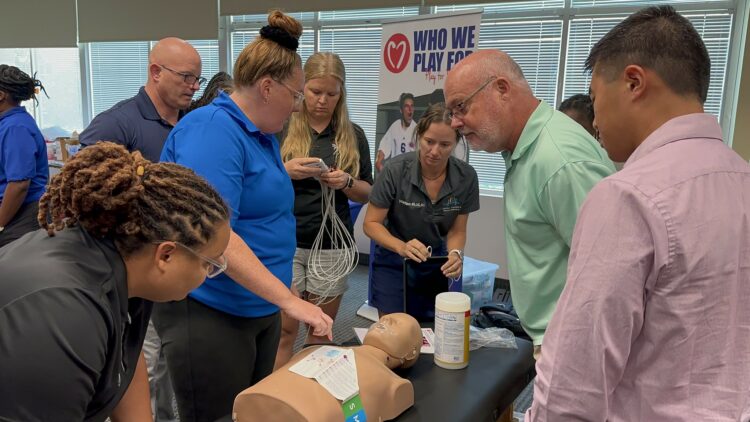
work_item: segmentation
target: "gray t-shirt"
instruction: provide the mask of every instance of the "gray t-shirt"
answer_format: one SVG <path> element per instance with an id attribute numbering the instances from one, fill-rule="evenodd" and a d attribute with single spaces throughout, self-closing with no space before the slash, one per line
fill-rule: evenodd
<path id="1" fill-rule="evenodd" d="M 151 312 L 152 303 L 138 298 L 128 299 L 126 267 L 113 242 L 94 238 L 80 227 L 64 229 L 51 238 L 44 230 L 35 231 L 0 249 L 0 401 L 0 420 L 23 421 L 104 421 L 121 399 L 133 377 Z"/>
<path id="2" fill-rule="evenodd" d="M 443 245 L 447 234 L 459 214 L 466 214 L 479 210 L 479 193 L 478 178 L 475 170 L 469 164 L 454 157 L 449 158 L 445 180 L 435 203 L 430 200 L 422 179 L 417 152 L 410 152 L 390 159 L 376 180 L 369 198 L 371 204 L 388 210 L 385 226 L 392 235 L 403 241 L 407 241 L 415 238 L 424 244 L 436 249 Z"/>

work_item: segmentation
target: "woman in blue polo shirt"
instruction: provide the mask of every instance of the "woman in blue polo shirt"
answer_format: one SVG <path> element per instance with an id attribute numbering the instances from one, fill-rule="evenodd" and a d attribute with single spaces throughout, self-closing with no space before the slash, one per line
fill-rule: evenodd
<path id="1" fill-rule="evenodd" d="M 45 141 L 33 118 L 19 103 L 34 98 L 36 88 L 41 86 L 40 82 L 14 66 L 0 65 L 0 247 L 40 227 L 37 222 L 38 202 L 45 190 L 49 173 Z"/>
<path id="2" fill-rule="evenodd" d="M 451 156 L 460 138 L 460 134 L 450 127 L 450 118 L 443 103 L 437 103 L 427 109 L 417 124 L 415 135 L 417 142 L 417 151 L 403 154 L 389 160 L 373 186 L 363 226 L 364 233 L 377 243 L 374 253 L 371 280 L 372 306 L 376 307 L 381 315 L 396 312 L 403 312 L 403 258 L 422 262 L 430 255 L 448 255 L 448 262 L 441 267 L 445 277 L 458 278 L 462 273 L 463 250 L 466 240 L 468 214 L 479 209 L 479 191 L 477 174 L 469 164 Z"/>
<path id="3" fill-rule="evenodd" d="M 303 97 L 304 78 L 300 58 L 296 51 L 303 26 L 297 21 L 277 11 L 268 16 L 269 25 L 262 28 L 259 37 L 245 47 L 237 59 L 234 69 L 234 91 L 230 96 L 222 92 L 212 103 L 193 111 L 180 121 L 167 139 L 161 160 L 175 162 L 191 168 L 204 177 L 222 194 L 231 209 L 231 239 L 226 254 L 229 264 L 225 275 L 208 280 L 184 300 L 155 306 L 153 320 L 162 341 L 177 401 L 181 421 L 212 421 L 231 413 L 234 397 L 272 372 L 282 326 L 279 310 L 310 325 L 316 335 L 331 336 L 332 321 L 320 308 L 293 295 L 290 289 L 295 246 L 294 190 L 281 158 L 278 142 L 273 134 L 280 132 L 292 112 L 299 110 Z"/>

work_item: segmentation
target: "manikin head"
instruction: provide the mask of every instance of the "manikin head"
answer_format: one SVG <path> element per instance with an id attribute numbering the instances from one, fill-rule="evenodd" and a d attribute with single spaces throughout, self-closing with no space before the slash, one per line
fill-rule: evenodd
<path id="1" fill-rule="evenodd" d="M 404 313 L 393 313 L 381 317 L 379 321 L 373 324 L 370 328 L 364 340 L 364 344 L 372 346 L 382 350 L 387 353 L 390 359 L 388 366 L 392 369 L 397 367 L 408 368 L 415 364 L 420 352 L 422 344 L 422 334 L 420 326 L 416 319 L 409 315 Z"/>

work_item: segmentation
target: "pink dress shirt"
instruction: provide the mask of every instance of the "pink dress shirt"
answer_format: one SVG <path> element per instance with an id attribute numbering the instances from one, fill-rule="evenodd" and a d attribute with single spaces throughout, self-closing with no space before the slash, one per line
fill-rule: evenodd
<path id="1" fill-rule="evenodd" d="M 750 166 L 721 141 L 722 133 L 715 117 L 707 114 L 690 114 L 670 120 L 654 132 L 637 148 L 622 170 L 597 184 L 584 202 L 575 229 L 565 287 L 547 331 L 537 369 L 533 405 L 526 416 L 526 421 L 656 421 L 750 421 Z"/>

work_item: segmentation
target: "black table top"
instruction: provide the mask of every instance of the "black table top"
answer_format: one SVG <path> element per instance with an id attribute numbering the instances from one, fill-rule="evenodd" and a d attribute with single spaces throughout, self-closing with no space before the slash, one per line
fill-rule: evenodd
<path id="1" fill-rule="evenodd" d="M 468 422 L 495 421 L 500 413 L 513 402 L 535 375 L 532 343 L 522 339 L 517 339 L 518 349 L 483 348 L 470 352 L 469 364 L 467 368 L 456 370 L 444 369 L 434 364 L 434 355 L 421 355 L 413 367 L 399 373 L 413 383 L 415 394 L 415 405 L 406 411 L 395 420 L 399 422 L 430 421 Z"/>
<path id="2" fill-rule="evenodd" d="M 482 348 L 470 352 L 469 365 L 463 369 L 453 370 L 441 368 L 434 364 L 434 354 L 421 354 L 415 366 L 397 372 L 412 382 L 415 392 L 415 404 L 394 420 L 400 422 L 442 422 L 495 422 L 502 411 L 509 406 L 535 376 L 532 342 L 517 338 L 518 349 Z M 231 422 L 231 416 L 227 416 L 216 422 Z"/>

